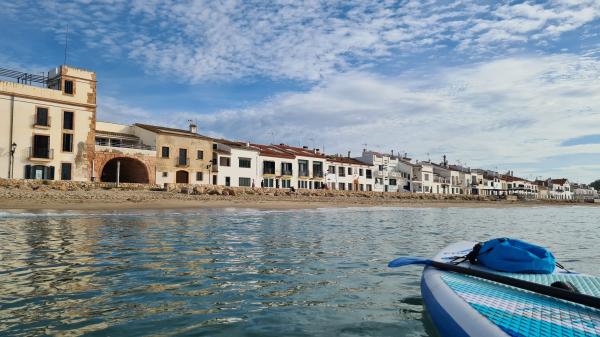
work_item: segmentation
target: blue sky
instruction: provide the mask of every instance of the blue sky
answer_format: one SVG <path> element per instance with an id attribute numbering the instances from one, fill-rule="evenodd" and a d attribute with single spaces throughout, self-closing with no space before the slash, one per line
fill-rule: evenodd
<path id="1" fill-rule="evenodd" d="M 0 13 L 0 65 L 31 72 L 44 71 L 63 62 L 65 28 L 70 25 L 68 64 L 97 71 L 98 81 L 98 119 L 128 123 L 143 121 L 185 128 L 188 119 L 197 120 L 202 133 L 233 139 L 324 147 L 328 153 L 358 153 L 364 146 L 375 150 L 408 152 L 413 158 L 439 160 L 444 153 L 452 162 L 504 171 L 509 169 L 526 178 L 564 176 L 585 182 L 600 178 L 600 41 L 599 30 L 600 4 L 596 1 L 408 1 L 235 1 L 107 0 L 25 1 L 6 3 Z"/>

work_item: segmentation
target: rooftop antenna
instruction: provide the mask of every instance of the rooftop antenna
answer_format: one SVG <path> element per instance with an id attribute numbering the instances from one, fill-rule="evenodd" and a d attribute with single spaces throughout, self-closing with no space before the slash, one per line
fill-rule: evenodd
<path id="1" fill-rule="evenodd" d="M 64 63 L 62 64 L 66 65 L 67 64 L 67 60 L 68 42 L 68 37 L 69 27 L 67 23 L 65 34 L 65 42 L 64 59 Z"/>

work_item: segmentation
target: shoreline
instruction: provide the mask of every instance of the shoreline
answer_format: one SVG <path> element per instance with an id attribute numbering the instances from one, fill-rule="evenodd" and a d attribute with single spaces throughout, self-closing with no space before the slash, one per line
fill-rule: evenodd
<path id="1" fill-rule="evenodd" d="M 581 203 L 552 203 L 537 201 L 516 202 L 504 201 L 475 201 L 441 200 L 423 200 L 373 201 L 369 200 L 359 201 L 318 201 L 296 200 L 240 200 L 236 198 L 228 198 L 230 199 L 194 200 L 162 199 L 157 200 L 133 201 L 79 200 L 75 201 L 59 200 L 36 200 L 33 204 L 31 200 L 12 200 L 0 199 L 0 210 L 15 212 L 30 211 L 90 211 L 97 210 L 106 211 L 129 210 L 161 210 L 225 208 L 269 210 L 286 210 L 332 208 L 375 207 L 406 208 L 508 208 L 564 206 L 580 206 L 597 207 L 597 204 Z"/>

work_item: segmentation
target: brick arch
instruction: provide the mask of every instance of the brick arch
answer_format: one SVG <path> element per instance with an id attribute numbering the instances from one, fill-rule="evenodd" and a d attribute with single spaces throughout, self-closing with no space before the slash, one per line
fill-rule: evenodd
<path id="1" fill-rule="evenodd" d="M 115 178 L 109 176 L 111 175 L 109 170 L 113 170 L 117 160 L 121 159 L 121 182 L 133 182 L 154 184 L 156 180 L 155 173 L 155 162 L 156 158 L 152 156 L 136 155 L 128 155 L 120 153 L 102 152 L 96 152 L 94 162 L 94 173 L 95 181 L 103 181 L 103 171 L 104 173 L 104 179 L 110 180 Z M 135 175 L 139 175 L 142 177 L 135 177 Z"/>

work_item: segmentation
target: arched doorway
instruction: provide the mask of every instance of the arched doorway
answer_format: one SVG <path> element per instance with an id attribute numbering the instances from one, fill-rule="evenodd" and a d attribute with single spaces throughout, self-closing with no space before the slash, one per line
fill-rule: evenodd
<path id="1" fill-rule="evenodd" d="M 176 171 L 176 183 L 188 184 L 189 182 L 189 174 L 188 172 L 183 170 L 178 170 L 180 171 Z"/>
<path id="2" fill-rule="evenodd" d="M 149 183 L 148 171 L 144 163 L 134 158 L 122 157 L 110 159 L 105 165 L 102 170 L 100 180 L 103 182 L 116 182 L 117 178 L 117 169 L 120 161 L 119 176 L 119 182 L 124 183 Z"/>

